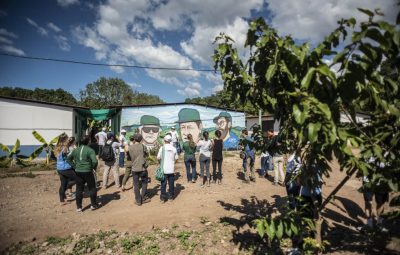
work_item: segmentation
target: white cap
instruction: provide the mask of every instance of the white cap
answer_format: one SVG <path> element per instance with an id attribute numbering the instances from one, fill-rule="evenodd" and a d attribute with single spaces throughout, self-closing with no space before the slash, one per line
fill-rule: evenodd
<path id="1" fill-rule="evenodd" d="M 164 141 L 169 142 L 171 142 L 172 138 L 170 135 L 167 135 L 164 137 Z"/>
<path id="2" fill-rule="evenodd" d="M 175 126 L 172 126 L 171 129 L 175 129 Z"/>
<path id="3" fill-rule="evenodd" d="M 123 129 L 122 128 L 121 133 L 126 133 L 126 131 L 127 130 Z"/>
<path id="4" fill-rule="evenodd" d="M 106 131 L 106 127 L 104 127 L 103 126 L 102 131 Z"/>

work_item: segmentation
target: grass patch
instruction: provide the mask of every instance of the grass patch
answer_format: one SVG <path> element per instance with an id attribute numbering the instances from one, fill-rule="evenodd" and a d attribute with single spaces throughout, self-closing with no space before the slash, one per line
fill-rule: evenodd
<path id="1" fill-rule="evenodd" d="M 144 241 L 140 238 L 135 236 L 133 237 L 129 237 L 121 239 L 120 243 L 122 248 L 125 253 L 131 253 L 136 249 L 140 248 L 142 246 L 143 242 Z"/>
<path id="2" fill-rule="evenodd" d="M 37 176 L 30 171 L 29 172 L 19 173 L 10 173 L 0 174 L 0 178 L 2 179 L 6 178 L 19 177 L 34 178 Z"/>
<path id="3" fill-rule="evenodd" d="M 51 245 L 63 246 L 67 244 L 71 241 L 71 237 L 67 237 L 63 238 L 61 237 L 49 236 L 48 238 L 47 236 L 46 242 L 47 242 Z"/>

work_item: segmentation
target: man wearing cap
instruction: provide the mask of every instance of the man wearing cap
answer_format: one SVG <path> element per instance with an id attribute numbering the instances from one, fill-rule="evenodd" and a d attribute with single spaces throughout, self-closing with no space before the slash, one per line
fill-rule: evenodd
<path id="1" fill-rule="evenodd" d="M 160 133 L 160 123 L 159 119 L 153 116 L 149 115 L 143 115 L 140 120 L 141 127 L 140 132 L 140 133 L 143 137 L 143 144 L 148 148 L 152 148 L 157 147 L 157 140 Z"/>
<path id="2" fill-rule="evenodd" d="M 103 126 L 102 131 L 101 131 L 95 134 L 96 141 L 99 147 L 98 155 L 100 156 L 102 152 L 103 146 L 104 148 L 105 143 L 107 140 L 107 133 L 104 131 L 106 131 L 106 127 L 104 127 Z"/>
<path id="3" fill-rule="evenodd" d="M 124 129 L 123 128 L 120 132 L 119 141 L 121 145 L 119 159 L 119 167 L 124 167 L 125 153 L 124 149 L 128 142 L 125 136 L 126 134 L 126 130 Z"/>
<path id="4" fill-rule="evenodd" d="M 216 129 L 221 131 L 222 135 L 221 134 L 221 138 L 223 141 L 224 148 L 236 148 L 239 144 L 239 140 L 240 140 L 236 134 L 230 130 L 232 126 L 232 119 L 231 115 L 227 112 L 222 112 L 217 116 L 215 117 L 213 121 L 216 125 Z"/>
<path id="5" fill-rule="evenodd" d="M 201 132 L 203 127 L 199 112 L 195 109 L 189 108 L 183 108 L 179 111 L 178 116 L 178 122 L 180 126 L 180 131 L 182 138 L 183 142 L 189 141 L 188 140 L 186 135 L 191 134 L 193 139 L 193 142 L 196 143 L 200 140 Z"/>
<path id="6" fill-rule="evenodd" d="M 162 202 L 166 202 L 168 199 L 173 201 L 175 197 L 174 188 L 174 182 L 175 178 L 174 174 L 175 170 L 175 162 L 178 158 L 177 152 L 175 147 L 171 143 L 172 139 L 171 135 L 167 134 L 164 138 L 164 145 L 158 150 L 157 158 L 160 162 L 162 164 L 162 168 L 164 172 L 164 179 L 161 183 L 161 191 L 160 198 Z M 169 187 L 167 195 L 166 189 L 167 182 Z"/>

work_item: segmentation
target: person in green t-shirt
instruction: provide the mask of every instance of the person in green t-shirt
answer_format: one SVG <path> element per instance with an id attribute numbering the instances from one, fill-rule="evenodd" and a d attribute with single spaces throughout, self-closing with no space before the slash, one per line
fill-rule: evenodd
<path id="1" fill-rule="evenodd" d="M 187 137 L 187 141 L 183 142 L 182 147 L 184 154 L 184 161 L 186 169 L 187 179 L 188 184 L 190 182 L 195 183 L 197 174 L 196 171 L 196 160 L 195 155 L 196 149 L 196 145 L 193 140 L 192 134 L 188 134 Z M 192 172 L 190 172 L 190 167 L 192 170 Z"/>

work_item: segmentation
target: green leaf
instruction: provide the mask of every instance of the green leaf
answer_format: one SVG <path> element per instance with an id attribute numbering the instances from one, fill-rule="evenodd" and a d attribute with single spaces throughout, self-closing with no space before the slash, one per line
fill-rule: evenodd
<path id="1" fill-rule="evenodd" d="M 267 79 L 268 83 L 275 74 L 276 70 L 276 66 L 275 64 L 271 64 L 268 68 L 266 74 L 266 81 Z"/>
<path id="2" fill-rule="evenodd" d="M 315 68 L 313 67 L 311 68 L 310 68 L 305 76 L 302 80 L 301 83 L 301 87 L 307 89 L 308 89 L 308 88 L 313 77 L 315 73 Z"/>
<path id="3" fill-rule="evenodd" d="M 10 153 L 10 148 L 8 146 L 4 145 L 1 143 L 0 142 L 0 146 L 1 150 L 7 153 Z"/>
<path id="4" fill-rule="evenodd" d="M 44 148 L 45 147 L 41 146 L 36 149 L 35 150 L 29 157 L 29 160 L 32 160 L 38 157 L 42 152 Z"/>
<path id="5" fill-rule="evenodd" d="M 292 235 L 292 231 L 290 227 L 290 225 L 287 221 L 283 221 L 284 232 L 285 232 L 288 237 L 291 237 Z"/>
<path id="6" fill-rule="evenodd" d="M 266 230 L 264 226 L 265 222 L 264 224 L 264 220 L 256 220 L 257 227 L 257 231 L 261 238 L 263 238 L 265 234 L 265 230 Z"/>
<path id="7" fill-rule="evenodd" d="M 12 150 L 11 149 L 11 154 L 17 154 L 17 150 L 18 151 L 20 147 L 20 143 L 19 139 L 17 139 L 15 144 Z"/>
<path id="8" fill-rule="evenodd" d="M 46 142 L 44 138 L 36 131 L 33 131 L 32 133 L 35 138 L 40 142 L 44 144 L 46 144 Z"/>
<path id="9" fill-rule="evenodd" d="M 383 36 L 379 30 L 375 28 L 370 28 L 372 29 L 368 29 L 366 33 L 366 37 L 367 37 L 381 44 L 386 50 L 388 43 L 384 36 Z"/>
<path id="10" fill-rule="evenodd" d="M 269 237 L 271 240 L 274 239 L 276 232 L 275 226 L 275 222 L 272 218 L 271 220 L 271 223 L 269 225 L 269 233 L 270 233 Z"/>
<path id="11" fill-rule="evenodd" d="M 304 122 L 304 117 L 301 115 L 303 115 L 298 106 L 299 105 L 294 104 L 293 107 L 293 114 L 295 118 L 295 121 L 299 124 L 303 124 Z"/>
<path id="12" fill-rule="evenodd" d="M 282 239 L 283 235 L 283 225 L 282 221 L 279 221 L 279 223 L 277 227 L 276 234 L 277 239 L 280 240 Z"/>
<path id="13" fill-rule="evenodd" d="M 321 123 L 309 123 L 308 126 L 308 138 L 311 143 L 312 143 L 316 141 L 318 137 L 318 133 L 321 128 Z"/>
<path id="14" fill-rule="evenodd" d="M 25 160 L 18 158 L 16 158 L 16 164 L 21 166 L 25 167 L 29 165 Z"/>
<path id="15" fill-rule="evenodd" d="M 52 145 L 57 143 L 59 138 L 61 135 L 61 134 L 55 137 L 50 141 L 49 145 Z"/>
<path id="16" fill-rule="evenodd" d="M 294 235 L 297 236 L 299 232 L 298 229 L 298 227 L 292 222 L 290 222 L 290 228 L 293 232 Z"/>
<path id="17" fill-rule="evenodd" d="M 366 9 L 358 8 L 357 9 L 361 12 L 362 12 L 367 15 L 371 17 L 375 15 L 374 14 L 372 11 Z"/>
<path id="18" fill-rule="evenodd" d="M 323 103 L 318 103 L 317 106 L 323 113 L 326 117 L 327 119 L 331 119 L 331 112 L 328 105 Z"/>
<path id="19" fill-rule="evenodd" d="M 333 64 L 335 64 L 343 61 L 349 52 L 349 50 L 350 49 L 346 48 L 345 49 L 336 55 L 333 59 Z"/>

